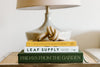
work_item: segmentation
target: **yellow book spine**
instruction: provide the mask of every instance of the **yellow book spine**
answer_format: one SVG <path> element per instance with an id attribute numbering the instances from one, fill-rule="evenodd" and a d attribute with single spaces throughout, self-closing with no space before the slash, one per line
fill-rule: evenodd
<path id="1" fill-rule="evenodd" d="M 39 42 L 33 41 L 30 41 L 26 42 L 26 47 L 37 47 L 41 46 L 39 47 L 48 46 L 77 46 L 77 45 L 76 41 L 59 41 L 51 42 L 53 41 L 49 42 L 51 41 L 45 41 L 41 42 L 43 41 Z"/>

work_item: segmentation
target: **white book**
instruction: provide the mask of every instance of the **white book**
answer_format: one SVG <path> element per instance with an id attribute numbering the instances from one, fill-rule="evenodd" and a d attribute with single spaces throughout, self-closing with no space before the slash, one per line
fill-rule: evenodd
<path id="1" fill-rule="evenodd" d="M 99 64 L 100 62 L 100 48 L 88 48 L 90 49 L 85 49 L 85 52 L 89 54 L 88 55 L 95 59 Z"/>
<path id="2" fill-rule="evenodd" d="M 71 46 L 69 47 L 25 47 L 24 50 L 25 53 L 61 53 L 74 52 L 79 52 L 79 47 L 77 46 Z"/>

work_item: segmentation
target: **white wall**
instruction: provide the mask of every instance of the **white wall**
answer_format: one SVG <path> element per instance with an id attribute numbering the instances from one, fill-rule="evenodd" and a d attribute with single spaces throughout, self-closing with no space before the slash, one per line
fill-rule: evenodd
<path id="1" fill-rule="evenodd" d="M 51 14 L 53 24 L 59 28 L 65 29 L 68 30 L 72 30 L 72 39 L 76 40 L 77 41 L 80 48 L 88 48 L 99 47 L 100 29 L 100 0 L 82 0 L 82 4 L 81 6 L 76 8 L 72 8 L 56 10 L 52 10 L 52 16 Z M 0 57 L 1 57 L 8 52 L 18 51 L 24 48 L 25 47 L 26 39 L 25 32 L 28 31 L 32 30 L 39 27 L 43 23 L 44 19 L 44 15 L 45 11 L 31 10 L 23 11 L 25 10 L 16 10 L 16 0 L 0 0 Z"/>

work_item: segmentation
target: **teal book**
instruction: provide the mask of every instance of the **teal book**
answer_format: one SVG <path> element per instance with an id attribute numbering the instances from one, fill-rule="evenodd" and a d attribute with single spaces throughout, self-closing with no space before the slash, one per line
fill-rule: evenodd
<path id="1" fill-rule="evenodd" d="M 81 52 L 65 53 L 24 53 L 24 50 L 22 50 L 18 55 L 18 63 L 82 63 L 83 61 L 83 53 Z"/>

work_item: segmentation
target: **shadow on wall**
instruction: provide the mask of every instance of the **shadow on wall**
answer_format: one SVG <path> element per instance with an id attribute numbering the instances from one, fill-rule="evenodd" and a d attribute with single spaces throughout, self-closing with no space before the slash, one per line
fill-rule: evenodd
<path id="1" fill-rule="evenodd" d="M 100 46 L 100 31 L 90 31 L 92 32 L 88 32 L 77 35 L 72 37 L 71 39 L 76 40 L 78 45 L 81 49 L 88 48 L 99 48 Z"/>

